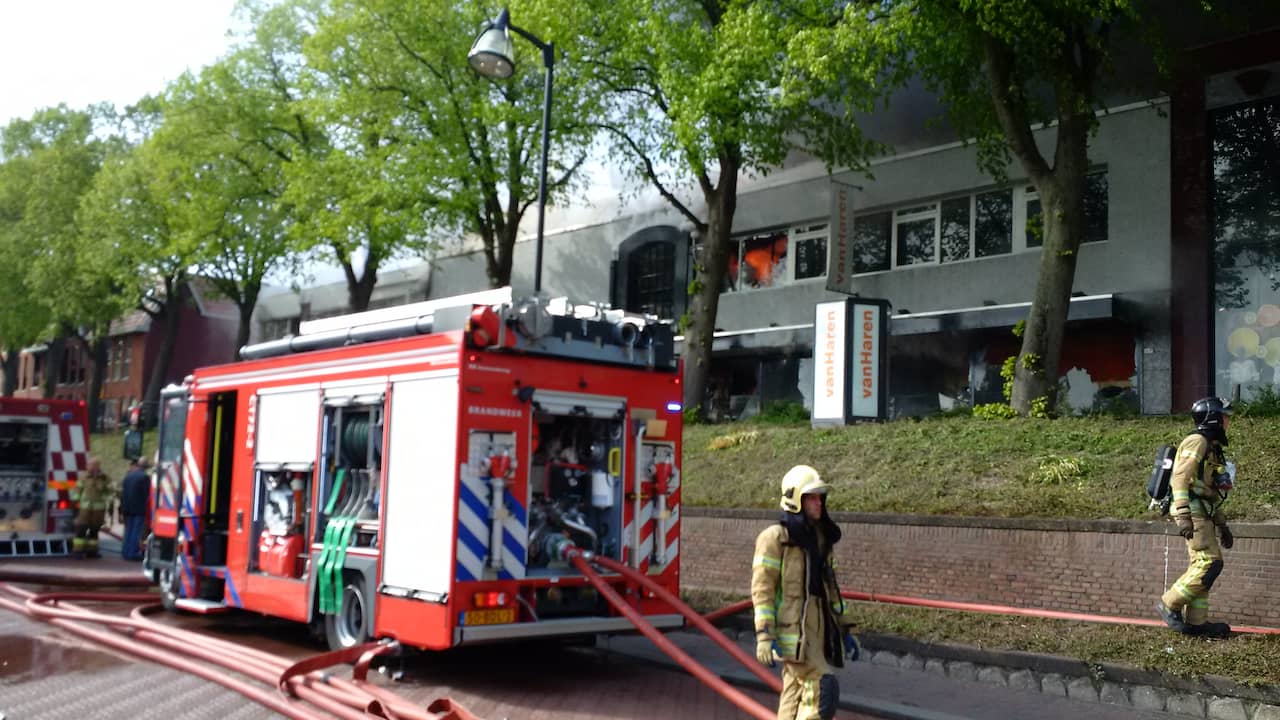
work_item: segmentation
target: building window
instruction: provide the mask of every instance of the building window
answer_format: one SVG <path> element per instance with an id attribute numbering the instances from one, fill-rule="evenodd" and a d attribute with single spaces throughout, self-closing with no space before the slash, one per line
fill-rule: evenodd
<path id="1" fill-rule="evenodd" d="M 938 205 L 934 203 L 896 211 L 894 229 L 895 267 L 937 262 Z"/>
<path id="2" fill-rule="evenodd" d="M 127 338 L 120 338 L 119 374 L 119 380 L 128 380 L 130 376 L 130 372 L 132 349 Z"/>
<path id="3" fill-rule="evenodd" d="M 828 225 L 824 223 L 799 226 L 788 229 L 763 232 L 732 238 L 725 286 L 729 291 L 771 288 L 801 280 L 824 277 L 826 273 Z"/>
<path id="4" fill-rule="evenodd" d="M 1214 391 L 1225 397 L 1237 391 L 1247 400 L 1274 391 L 1280 378 L 1280 252 L 1280 126 L 1280 96 L 1212 110 L 1209 125 L 1211 135 L 1210 188 L 1213 252 L 1213 314 L 1215 334 L 1213 347 Z"/>
<path id="5" fill-rule="evenodd" d="M 829 233 L 827 224 L 815 224 L 797 228 L 792 233 L 792 243 L 795 256 L 795 280 L 825 277 L 827 268 L 827 246 Z"/>
<path id="6" fill-rule="evenodd" d="M 855 217 L 853 245 L 855 273 L 868 273 L 915 265 L 944 263 L 1009 254 L 1043 245 L 1040 201 L 1032 186 L 1015 189 L 999 189 L 949 198 L 936 202 L 868 213 Z M 1107 240 L 1108 208 L 1108 179 L 1105 170 L 1087 176 L 1085 204 L 1086 214 L 1086 243 Z"/>
<path id="7" fill-rule="evenodd" d="M 669 320 L 681 317 L 686 311 L 688 304 L 687 288 L 692 264 L 703 249 L 692 242 L 694 238 L 687 232 L 670 225 L 658 225 L 644 228 L 630 235 L 619 244 L 615 261 L 610 269 L 609 299 L 614 306 L 632 312 L 650 314 Z"/>
<path id="8" fill-rule="evenodd" d="M 1108 180 L 1105 172 L 1092 173 L 1086 177 L 1085 198 L 1086 233 L 1082 242 L 1098 242 L 1107 240 L 1108 206 Z M 1041 202 L 1034 187 L 1029 186 L 1024 189 L 1024 197 L 1026 201 L 1026 220 L 1024 226 L 1026 247 L 1042 247 L 1044 233 Z"/>
<path id="9" fill-rule="evenodd" d="M 986 257 L 1012 253 L 1012 190 L 999 190 L 975 195 L 975 257 Z"/>
<path id="10" fill-rule="evenodd" d="M 675 257 L 673 244 L 668 241 L 652 241 L 631 252 L 627 267 L 628 275 L 626 308 L 632 311 L 655 315 L 664 318 L 674 318 L 674 275 Z"/>
<path id="11" fill-rule="evenodd" d="M 940 230 L 941 262 L 950 262 L 967 259 L 972 256 L 973 250 L 971 239 L 973 235 L 971 228 L 971 196 L 945 200 L 941 203 Z"/>
<path id="12" fill-rule="evenodd" d="M 855 272 L 864 273 L 888 270 L 890 266 L 890 253 L 892 229 L 892 214 L 886 211 L 854 217 L 853 248 L 855 267 Z"/>
<path id="13" fill-rule="evenodd" d="M 262 331 L 261 340 L 266 341 L 278 339 L 297 334 L 300 322 L 300 317 L 293 317 L 291 318 L 281 318 L 266 320 L 261 323 L 261 329 Z"/>

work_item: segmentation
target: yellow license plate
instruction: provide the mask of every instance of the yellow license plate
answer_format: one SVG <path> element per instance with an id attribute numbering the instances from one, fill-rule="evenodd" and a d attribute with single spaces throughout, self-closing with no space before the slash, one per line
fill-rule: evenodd
<path id="1" fill-rule="evenodd" d="M 463 625 L 477 625 L 513 623 L 515 620 L 515 608 L 506 608 L 504 609 L 492 609 L 467 611 L 463 613 Z"/>

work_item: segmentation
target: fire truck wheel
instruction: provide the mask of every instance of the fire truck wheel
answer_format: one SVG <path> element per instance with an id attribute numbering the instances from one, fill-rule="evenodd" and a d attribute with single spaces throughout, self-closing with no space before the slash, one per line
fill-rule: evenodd
<path id="1" fill-rule="evenodd" d="M 325 616 L 325 636 L 330 649 L 335 650 L 351 647 L 369 641 L 372 619 L 369 613 L 368 597 L 363 576 L 358 574 L 344 575 L 344 585 L 341 608 L 337 613 Z"/>
<path id="2" fill-rule="evenodd" d="M 157 584 L 160 591 L 162 604 L 167 611 L 175 611 L 180 592 L 178 571 L 175 564 L 161 565 L 156 572 Z"/>

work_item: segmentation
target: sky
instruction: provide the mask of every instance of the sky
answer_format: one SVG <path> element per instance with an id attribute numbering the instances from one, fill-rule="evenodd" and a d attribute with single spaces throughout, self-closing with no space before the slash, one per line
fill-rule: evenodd
<path id="1" fill-rule="evenodd" d="M 28 118 L 38 109 L 63 103 L 78 109 L 95 102 L 108 101 L 121 108 L 148 94 L 159 93 L 168 83 L 190 68 L 193 72 L 215 60 L 228 50 L 234 0 L 0 0 L 0 126 L 16 118 Z"/>

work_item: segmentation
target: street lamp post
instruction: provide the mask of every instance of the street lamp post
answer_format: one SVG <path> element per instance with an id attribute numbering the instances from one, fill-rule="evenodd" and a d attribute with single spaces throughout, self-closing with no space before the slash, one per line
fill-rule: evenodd
<path id="1" fill-rule="evenodd" d="M 541 134 L 541 152 L 539 172 L 538 207 L 534 291 L 540 294 L 546 197 L 547 171 L 554 58 L 554 44 L 545 42 L 531 33 L 511 23 L 508 10 L 504 8 L 495 21 L 488 25 L 476 39 L 468 56 L 469 63 L 479 74 L 493 78 L 508 78 L 514 73 L 514 60 L 511 40 L 508 30 L 516 32 L 541 50 L 545 69 L 544 95 Z"/>

